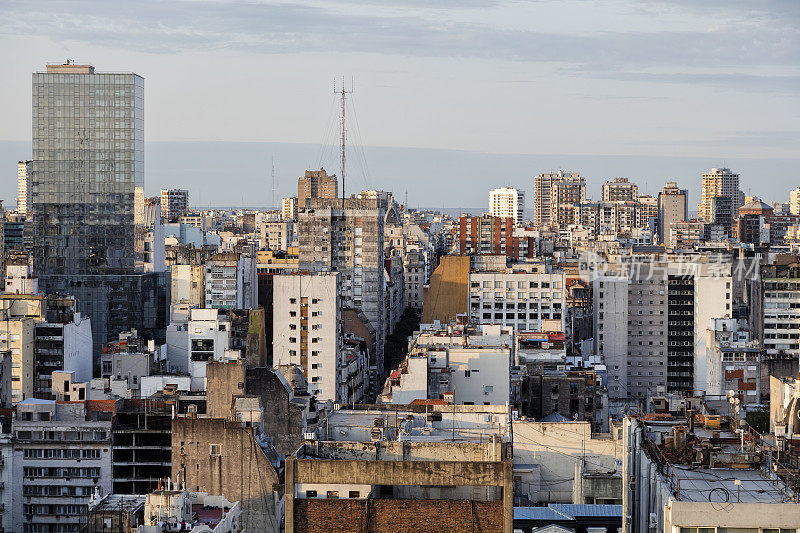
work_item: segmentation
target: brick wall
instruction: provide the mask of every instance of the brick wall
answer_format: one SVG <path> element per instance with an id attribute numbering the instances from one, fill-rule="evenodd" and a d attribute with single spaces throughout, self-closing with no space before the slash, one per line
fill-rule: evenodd
<path id="1" fill-rule="evenodd" d="M 399 531 L 421 533 L 440 533 L 447 531 L 493 533 L 502 531 L 503 513 L 501 501 L 439 500 L 379 499 L 360 500 L 337 499 L 296 499 L 294 503 L 294 524 L 296 533 L 319 533 L 335 531 L 345 533 L 386 533 Z"/>

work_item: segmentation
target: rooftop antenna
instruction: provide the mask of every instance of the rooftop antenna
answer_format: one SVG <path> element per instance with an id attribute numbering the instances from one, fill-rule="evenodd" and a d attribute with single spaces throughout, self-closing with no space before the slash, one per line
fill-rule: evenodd
<path id="1" fill-rule="evenodd" d="M 342 208 L 344 208 L 345 192 L 345 174 L 346 152 L 346 94 L 353 94 L 353 82 L 351 78 L 351 86 L 350 90 L 346 90 L 344 77 L 343 76 L 340 90 L 336 90 L 336 81 L 334 78 L 334 94 L 339 94 L 341 99 L 340 103 L 341 107 L 340 128 L 340 152 L 341 166 L 342 190 Z"/>
<path id="2" fill-rule="evenodd" d="M 276 198 L 276 185 L 275 174 L 274 159 L 273 155 L 271 162 L 271 167 L 272 189 L 272 205 L 273 209 L 277 209 Z"/>

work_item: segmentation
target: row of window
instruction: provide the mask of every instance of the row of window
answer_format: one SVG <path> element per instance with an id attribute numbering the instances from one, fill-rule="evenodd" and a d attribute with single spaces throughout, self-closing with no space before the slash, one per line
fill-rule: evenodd
<path id="1" fill-rule="evenodd" d="M 69 478 L 99 478 L 101 469 L 98 467 L 24 467 L 24 477 L 29 477 L 33 478 L 42 477 Z"/>
<path id="2" fill-rule="evenodd" d="M 39 449 L 33 448 L 24 450 L 24 459 L 100 459 L 100 449 Z"/>

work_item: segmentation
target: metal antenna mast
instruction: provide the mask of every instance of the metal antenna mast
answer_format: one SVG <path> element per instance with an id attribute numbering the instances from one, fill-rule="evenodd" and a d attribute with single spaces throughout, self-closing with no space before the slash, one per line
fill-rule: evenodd
<path id="1" fill-rule="evenodd" d="M 273 155 L 271 162 L 271 167 L 272 189 L 272 207 L 277 209 L 276 198 L 276 187 L 275 174 L 274 159 Z"/>
<path id="2" fill-rule="evenodd" d="M 353 83 L 351 79 L 351 90 L 345 90 L 345 82 L 343 76 L 340 92 L 336 90 L 336 82 L 334 78 L 334 94 L 340 94 L 341 100 L 340 134 L 340 150 L 341 166 L 342 190 L 342 207 L 344 207 L 345 191 L 345 174 L 346 152 L 346 94 L 353 94 Z"/>

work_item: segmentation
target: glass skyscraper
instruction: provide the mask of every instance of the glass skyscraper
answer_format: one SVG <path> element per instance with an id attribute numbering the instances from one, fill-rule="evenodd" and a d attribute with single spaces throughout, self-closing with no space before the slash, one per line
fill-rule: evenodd
<path id="1" fill-rule="evenodd" d="M 46 72 L 33 73 L 32 88 L 33 155 L 31 182 L 31 209 L 34 236 L 32 247 L 34 270 L 45 292 L 68 294 L 77 297 L 80 311 L 91 318 L 96 352 L 107 342 L 116 340 L 118 333 L 134 328 L 146 336 L 160 337 L 166 325 L 168 284 L 164 273 L 142 273 L 144 222 L 144 168 L 143 77 L 133 73 L 96 73 L 93 66 L 68 63 L 63 65 L 47 65 Z"/>
<path id="2" fill-rule="evenodd" d="M 132 73 L 98 73 L 89 65 L 47 65 L 47 72 L 33 73 L 33 135 L 32 192 L 31 197 L 35 238 L 33 247 L 34 265 L 39 276 L 81 274 L 122 274 L 132 272 L 136 265 L 140 234 L 136 227 L 139 210 L 143 214 L 144 133 L 143 122 L 143 77 Z"/>

